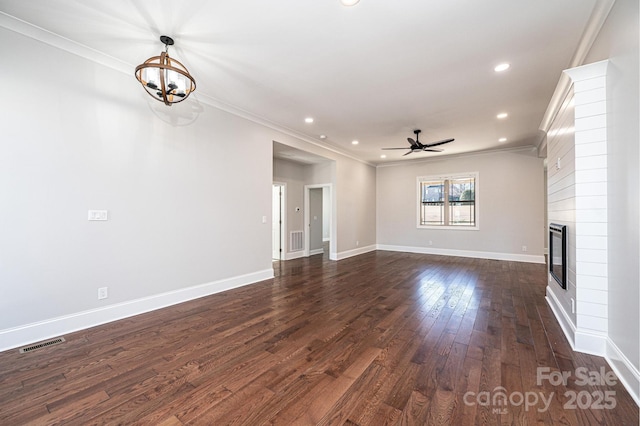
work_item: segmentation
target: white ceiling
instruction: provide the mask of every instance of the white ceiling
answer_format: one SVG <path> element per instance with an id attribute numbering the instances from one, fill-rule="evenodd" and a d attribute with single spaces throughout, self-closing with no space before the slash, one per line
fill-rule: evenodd
<path id="1" fill-rule="evenodd" d="M 72 0 L 0 0 L 0 11 L 132 65 L 131 76 L 135 66 L 164 49 L 158 38 L 163 34 L 173 37 L 176 44 L 168 53 L 185 64 L 198 83 L 193 98 L 212 99 L 248 113 L 369 162 L 374 163 L 539 144 L 541 134 L 539 127 L 562 70 L 568 67 L 597 0 L 429 0 L 362 0 L 353 7 L 343 7 L 338 0 L 194 0 L 187 2 L 172 0 L 126 0 L 100 1 Z M 420 153 L 402 157 L 404 150 L 382 152 L 381 148 L 409 146 L 406 140 L 416 127 L 422 129 L 422 143 L 453 137 L 456 141 L 443 147 L 444 153 Z M 495 64 L 509 61 L 511 69 L 499 74 L 493 71 Z M 510 117 L 499 121 L 495 115 L 504 110 Z M 304 117 L 314 117 L 314 124 L 305 124 Z M 509 138 L 507 143 L 497 142 L 500 137 Z"/>

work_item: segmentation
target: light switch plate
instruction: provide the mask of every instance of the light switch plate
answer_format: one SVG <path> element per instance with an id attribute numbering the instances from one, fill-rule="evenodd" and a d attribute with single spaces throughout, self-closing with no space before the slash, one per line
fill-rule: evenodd
<path id="1" fill-rule="evenodd" d="M 106 210 L 89 210 L 88 213 L 88 220 L 91 221 L 104 221 L 108 220 L 108 211 Z"/>

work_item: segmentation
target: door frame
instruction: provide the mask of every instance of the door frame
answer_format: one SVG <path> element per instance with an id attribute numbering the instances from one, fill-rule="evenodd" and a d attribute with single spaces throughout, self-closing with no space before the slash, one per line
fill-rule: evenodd
<path id="1" fill-rule="evenodd" d="M 328 188 L 329 194 L 329 200 L 331 204 L 330 209 L 331 214 L 329 219 L 330 235 L 330 239 L 329 260 L 337 260 L 337 233 L 336 218 L 337 214 L 336 203 L 336 197 L 333 184 L 329 183 L 324 184 L 313 184 L 304 186 L 304 244 L 303 257 L 309 257 L 310 253 L 309 229 L 311 221 L 309 206 L 310 190 L 318 188 Z M 325 201 L 323 197 L 323 203 Z"/>
<path id="2" fill-rule="evenodd" d="M 285 182 L 281 182 L 274 181 L 272 184 L 272 198 L 273 196 L 273 188 L 277 186 L 281 188 L 280 204 L 279 208 L 280 212 L 280 245 L 279 260 L 286 260 L 286 203 L 287 184 Z M 273 249 L 274 242 L 272 239 L 272 253 Z M 273 226 L 273 217 L 272 219 L 272 228 Z M 273 228 L 272 230 L 272 236 L 273 234 Z M 272 210 L 273 212 L 273 205 Z M 272 257 L 273 259 L 273 252 Z"/>

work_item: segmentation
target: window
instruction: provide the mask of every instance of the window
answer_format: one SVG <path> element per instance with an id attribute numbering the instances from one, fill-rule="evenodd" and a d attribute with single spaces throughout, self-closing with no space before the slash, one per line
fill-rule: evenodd
<path id="1" fill-rule="evenodd" d="M 477 196 L 478 176 L 477 172 L 457 175 L 445 176 L 430 176 L 418 178 L 418 227 L 445 227 L 459 229 L 478 229 L 477 207 L 478 205 Z"/>

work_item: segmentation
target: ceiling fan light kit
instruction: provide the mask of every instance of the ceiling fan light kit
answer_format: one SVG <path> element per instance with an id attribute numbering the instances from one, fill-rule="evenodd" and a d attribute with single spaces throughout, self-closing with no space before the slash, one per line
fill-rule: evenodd
<path id="1" fill-rule="evenodd" d="M 410 145 L 410 147 L 384 148 L 381 149 L 386 150 L 408 149 L 409 151 L 402 156 L 405 156 L 414 152 L 442 152 L 442 149 L 433 149 L 433 147 L 441 145 L 452 142 L 456 139 L 451 138 L 428 144 L 422 144 L 419 140 L 420 129 L 416 129 L 412 132 L 416 135 L 416 139 L 406 138 Z"/>
<path id="2" fill-rule="evenodd" d="M 163 102 L 168 106 L 185 100 L 196 88 L 196 84 L 195 80 L 189 73 L 185 66 L 175 59 L 169 57 L 168 50 L 168 46 L 173 45 L 175 41 L 170 37 L 162 35 L 159 40 L 165 45 L 165 51 L 158 56 L 154 56 L 148 59 L 143 63 L 137 66 L 135 70 L 135 75 L 137 79 L 142 85 L 148 94 L 155 99 Z"/>

